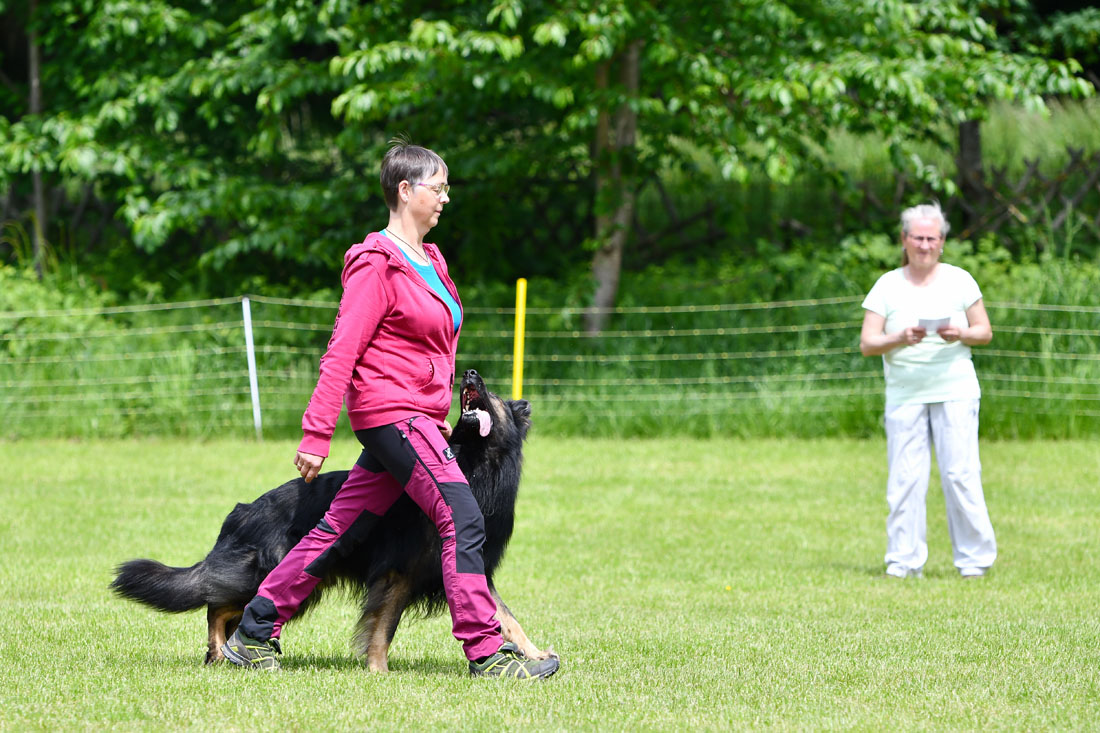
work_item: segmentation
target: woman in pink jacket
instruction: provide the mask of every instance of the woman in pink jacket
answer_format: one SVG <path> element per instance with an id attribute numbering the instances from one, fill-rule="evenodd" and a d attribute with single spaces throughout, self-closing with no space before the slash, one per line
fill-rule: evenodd
<path id="1" fill-rule="evenodd" d="M 347 251 L 342 276 L 343 294 L 328 349 L 320 361 L 320 376 L 302 421 L 303 435 L 294 463 L 307 483 L 321 471 L 342 404 L 346 403 L 350 423 L 364 450 L 321 522 L 308 533 L 267 577 L 245 609 L 240 625 L 221 650 L 237 666 L 277 670 L 281 628 L 315 587 L 333 559 L 367 533 L 404 491 L 432 518 L 442 539 L 442 574 L 455 637 L 462 643 L 471 674 L 530 679 L 551 676 L 559 667 L 555 658 L 539 661 L 526 658 L 512 644 L 503 642 L 485 577 L 483 560 L 484 522 L 479 508 L 445 438 L 462 316 L 461 302 L 438 247 L 424 241 L 449 201 L 448 167 L 434 151 L 398 140 L 384 157 L 380 180 L 390 216 L 387 225 Z"/>

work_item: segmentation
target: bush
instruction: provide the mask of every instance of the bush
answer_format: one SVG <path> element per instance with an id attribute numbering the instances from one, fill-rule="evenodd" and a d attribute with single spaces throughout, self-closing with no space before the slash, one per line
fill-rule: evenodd
<path id="1" fill-rule="evenodd" d="M 583 334 L 583 311 L 592 288 L 584 276 L 560 281 L 536 278 L 529 283 L 523 396 L 533 400 L 540 432 L 571 434 L 818 437 L 879 435 L 883 387 L 880 361 L 859 355 L 860 302 L 878 276 L 899 264 L 900 246 L 885 234 L 863 234 L 786 251 L 760 241 L 752 258 L 721 252 L 706 261 L 670 262 L 623 275 L 619 306 L 606 333 Z M 0 399 L 6 419 L 0 434 L 8 436 L 250 435 L 252 418 L 239 298 L 175 309 L 104 308 L 113 300 L 79 279 L 38 281 L 25 271 L 0 266 Z M 1096 326 L 1100 309 L 1100 262 L 1048 255 L 1026 261 L 1013 260 L 991 237 L 975 242 L 949 240 L 946 259 L 970 271 L 982 287 L 996 334 L 994 344 L 974 351 L 983 390 L 983 433 L 988 437 L 1072 437 L 1100 435 L 1100 349 Z M 252 312 L 265 436 L 296 436 L 331 328 L 336 303 L 253 299 Z M 457 369 L 478 368 L 496 393 L 511 394 L 515 290 L 512 282 L 462 287 L 467 314 Z M 29 312 L 62 311 L 63 316 L 35 318 Z"/>

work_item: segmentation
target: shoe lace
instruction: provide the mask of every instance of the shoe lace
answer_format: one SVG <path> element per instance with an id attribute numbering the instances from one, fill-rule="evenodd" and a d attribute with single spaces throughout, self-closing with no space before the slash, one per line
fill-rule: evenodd
<path id="1" fill-rule="evenodd" d="M 508 650 L 500 653 L 506 658 L 504 669 L 504 675 L 509 676 L 520 677 L 524 676 L 531 677 L 533 672 L 533 667 L 537 664 L 536 660 L 532 660 L 521 651 L 517 649 L 515 650 Z"/>

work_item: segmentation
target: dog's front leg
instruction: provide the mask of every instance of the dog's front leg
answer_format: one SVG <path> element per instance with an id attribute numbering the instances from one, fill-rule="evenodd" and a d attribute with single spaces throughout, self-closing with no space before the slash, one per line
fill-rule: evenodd
<path id="1" fill-rule="evenodd" d="M 524 655 L 531 659 L 542 660 L 552 657 L 559 658 L 551 647 L 544 651 L 539 649 L 530 641 L 517 620 L 502 599 L 494 586 L 490 585 L 490 591 L 496 603 L 497 609 L 495 617 L 501 625 L 501 633 L 504 640 L 515 644 Z"/>
<path id="2" fill-rule="evenodd" d="M 373 672 L 388 672 L 388 651 L 402 614 L 408 604 L 409 596 L 409 585 L 407 579 L 392 572 L 371 586 L 368 591 L 363 613 L 357 625 L 357 631 L 354 642 L 361 655 L 366 656 L 369 669 Z"/>

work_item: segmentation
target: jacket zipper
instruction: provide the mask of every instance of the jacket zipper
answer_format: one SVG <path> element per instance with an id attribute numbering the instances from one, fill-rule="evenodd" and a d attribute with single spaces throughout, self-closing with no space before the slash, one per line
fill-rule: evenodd
<path id="1" fill-rule="evenodd" d="M 391 265 L 397 267 L 419 287 L 427 290 L 429 294 L 441 304 L 448 315 L 450 315 L 450 309 L 440 295 L 426 283 L 420 275 L 414 271 L 408 263 L 403 260 L 399 260 L 390 254 L 389 261 Z M 440 281 L 455 300 L 456 304 L 459 308 L 461 318 L 459 328 L 451 337 L 452 349 L 456 349 L 458 340 L 465 321 L 465 312 L 452 280 L 449 288 L 447 282 L 443 282 L 441 275 Z M 433 258 L 429 254 L 428 259 L 434 270 L 436 266 Z M 454 382 L 453 365 L 449 381 Z M 439 276 L 438 269 L 436 275 Z"/>

